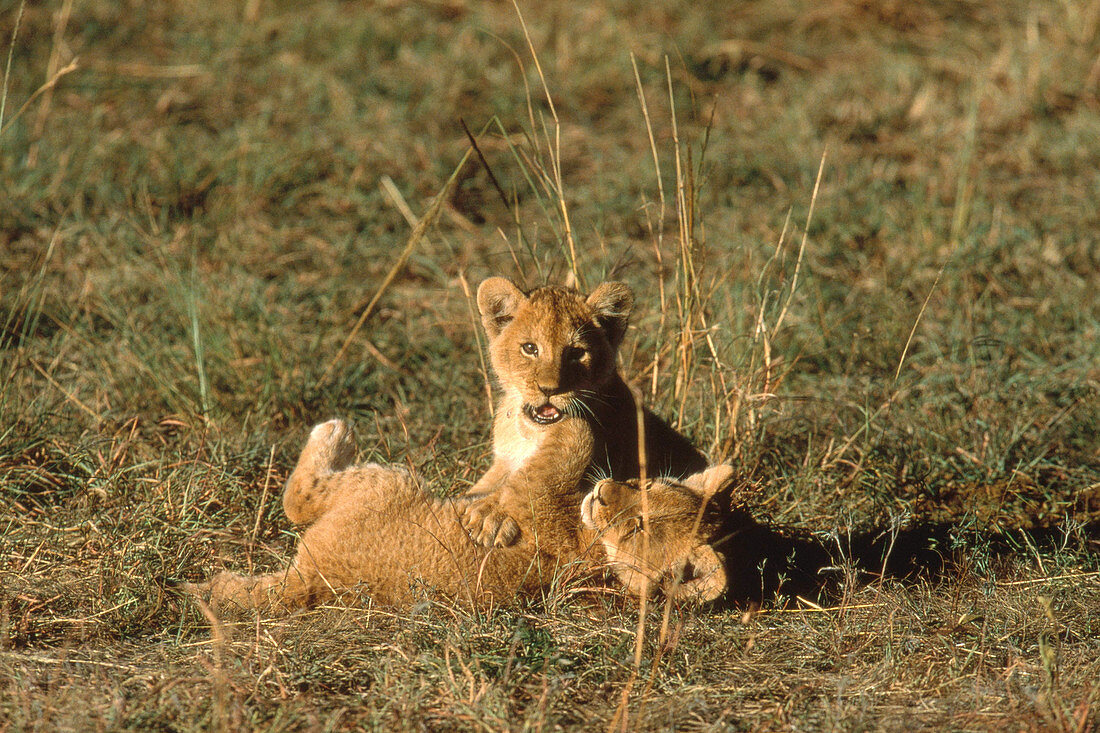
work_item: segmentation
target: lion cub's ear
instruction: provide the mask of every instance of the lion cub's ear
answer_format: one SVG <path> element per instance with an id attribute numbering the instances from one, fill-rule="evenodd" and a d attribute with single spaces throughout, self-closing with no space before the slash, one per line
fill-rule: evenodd
<path id="1" fill-rule="evenodd" d="M 495 338 L 512 319 L 518 307 L 527 300 L 527 296 L 511 281 L 502 277 L 492 277 L 483 281 L 478 288 L 477 300 L 483 326 L 490 338 Z"/>
<path id="2" fill-rule="evenodd" d="M 625 283 L 612 281 L 603 283 L 596 287 L 588 297 L 586 302 L 593 311 L 598 323 L 605 332 L 612 348 L 618 348 L 625 332 L 634 301 L 633 293 Z"/>
<path id="3" fill-rule="evenodd" d="M 692 490 L 704 500 L 708 500 L 730 480 L 734 471 L 731 466 L 724 464 L 719 464 L 686 478 L 683 485 Z"/>

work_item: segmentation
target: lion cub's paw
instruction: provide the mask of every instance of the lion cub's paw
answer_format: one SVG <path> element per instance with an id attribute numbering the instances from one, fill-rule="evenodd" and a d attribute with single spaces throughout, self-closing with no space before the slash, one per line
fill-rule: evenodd
<path id="1" fill-rule="evenodd" d="M 678 584 L 674 581 L 670 588 L 665 588 L 676 598 L 702 603 L 717 599 L 725 590 L 728 584 L 724 556 L 707 545 L 699 545 L 690 553 L 684 566 L 677 570 L 685 576 Z"/>
<path id="2" fill-rule="evenodd" d="M 495 497 L 491 495 L 468 500 L 461 516 L 461 521 L 474 543 L 487 547 L 493 546 L 504 547 L 513 545 L 521 535 L 518 523 L 509 515 L 501 509 Z"/>
<path id="3" fill-rule="evenodd" d="M 355 445 L 351 429 L 343 420 L 334 419 L 315 426 L 311 431 L 309 439 L 302 453 L 299 463 L 310 463 L 317 469 L 340 470 L 350 465 L 355 456 Z"/>

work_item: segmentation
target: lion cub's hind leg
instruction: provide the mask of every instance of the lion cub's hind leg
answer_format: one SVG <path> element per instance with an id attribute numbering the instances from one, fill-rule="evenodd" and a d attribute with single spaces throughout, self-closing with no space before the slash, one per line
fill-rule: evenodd
<path id="1" fill-rule="evenodd" d="M 351 430 L 342 420 L 331 420 L 314 427 L 294 469 L 286 484 L 283 499 L 284 510 L 288 518 L 296 524 L 305 524 L 313 522 L 330 507 L 333 491 L 338 484 L 329 480 L 333 475 L 349 467 L 355 455 L 355 447 Z"/>
<path id="2" fill-rule="evenodd" d="M 250 576 L 223 571 L 204 583 L 184 584 L 185 590 L 209 602 L 214 609 L 225 611 L 248 609 L 282 612 L 305 607 L 347 588 L 347 568 L 361 560 L 354 553 L 356 530 L 361 531 L 362 520 L 372 512 L 386 512 L 394 503 L 420 492 L 417 478 L 404 468 L 369 464 L 358 466 L 351 465 L 355 450 L 350 429 L 343 421 L 334 420 L 315 426 L 286 485 L 283 499 L 285 512 L 292 522 L 312 525 L 302 535 L 295 558 L 288 568 L 265 575 Z"/>

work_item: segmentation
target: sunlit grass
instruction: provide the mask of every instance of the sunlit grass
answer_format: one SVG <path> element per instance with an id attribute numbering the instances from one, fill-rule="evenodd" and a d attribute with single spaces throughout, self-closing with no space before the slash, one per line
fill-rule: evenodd
<path id="1" fill-rule="evenodd" d="M 521 7 L 528 34 L 509 5 L 313 3 L 89 3 L 39 5 L 0 4 L 0 59 L 6 61 L 0 179 L 0 715 L 15 728 L 387 727 L 604 729 L 615 719 L 629 728 L 1038 728 L 1079 731 L 1096 722 L 1100 393 L 1100 116 L 1097 112 L 1095 3 L 955 5 L 788 2 L 765 7 L 676 3 L 654 7 L 546 3 Z M 311 424 L 337 415 L 356 422 L 363 459 L 410 463 L 441 491 L 461 490 L 487 467 L 489 412 L 468 288 L 492 273 L 534 285 L 565 281 L 571 269 L 585 287 L 616 277 L 633 285 L 638 307 L 623 352 L 623 372 L 648 400 L 714 456 L 734 462 L 751 512 L 785 531 L 809 532 L 838 555 L 828 594 L 745 609 L 674 610 L 662 635 L 663 604 L 650 605 L 636 671 L 637 601 L 600 593 L 474 615 L 433 606 L 398 615 L 377 607 L 331 608 L 226 627 L 224 639 L 166 584 L 226 567 L 258 571 L 282 565 L 295 539 L 276 496 Z M 935 523 L 945 568 L 903 581 L 844 559 L 851 536 L 898 536 L 902 521 Z M 411 234 L 400 200 L 419 218 L 470 149 L 463 121 L 479 142 L 433 226 L 383 289 Z M 382 293 L 343 355 L 335 358 L 376 293 Z"/>

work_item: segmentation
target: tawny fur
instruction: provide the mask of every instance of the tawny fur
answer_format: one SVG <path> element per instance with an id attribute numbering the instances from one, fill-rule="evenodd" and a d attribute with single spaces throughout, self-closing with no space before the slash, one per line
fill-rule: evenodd
<path id="1" fill-rule="evenodd" d="M 574 490 L 591 459 L 592 436 L 585 421 L 571 418 L 544 428 L 534 452 L 512 477 L 530 500 L 518 513 L 524 533 L 511 547 L 485 548 L 475 544 L 459 520 L 461 503 L 431 497 L 408 470 L 372 464 L 350 466 L 355 450 L 348 427 L 337 419 L 315 427 L 286 486 L 282 505 L 291 520 L 310 525 L 303 533 L 293 562 L 285 570 L 252 577 L 224 571 L 205 583 L 187 585 L 187 590 L 207 600 L 220 612 L 248 609 L 281 612 L 302 608 L 349 593 L 369 596 L 373 603 L 405 609 L 422 597 L 445 598 L 473 608 L 509 604 L 522 594 L 538 595 L 567 578 L 592 575 L 604 566 L 603 547 L 611 567 L 629 590 L 648 593 L 655 589 L 689 600 L 710 600 L 725 587 L 720 558 L 700 540 L 711 528 L 701 511 L 706 499 L 729 473 L 727 466 L 687 478 L 682 486 L 667 480 L 653 482 L 648 495 L 648 543 L 640 544 L 636 530 L 640 507 L 636 486 L 604 480 L 585 498 Z"/>
<path id="2" fill-rule="evenodd" d="M 515 511 L 524 528 L 523 537 L 511 547 L 486 549 L 474 543 L 459 520 L 461 505 L 426 494 L 415 477 L 403 469 L 373 464 L 350 466 L 355 449 L 347 425 L 337 419 L 315 427 L 285 488 L 283 506 L 290 520 L 310 525 L 302 535 L 295 558 L 288 569 L 255 577 L 224 571 L 207 582 L 188 586 L 189 591 L 208 599 L 216 609 L 253 608 L 279 612 L 308 606 L 351 591 L 367 594 L 375 603 L 406 608 L 422 596 L 442 597 L 473 607 L 512 602 L 519 592 L 535 594 L 567 575 L 592 571 L 595 562 L 585 556 L 593 544 L 591 535 L 580 526 L 578 484 L 591 459 L 592 438 L 586 421 L 569 418 L 541 431 L 528 458 L 511 473 L 511 479 L 529 500 Z"/>
<path id="3" fill-rule="evenodd" d="M 478 289 L 478 305 L 485 331 L 489 338 L 491 363 L 501 391 L 493 423 L 494 460 L 486 475 L 469 490 L 463 521 L 479 544 L 505 546 L 515 543 L 522 533 L 522 507 L 529 502 L 527 487 L 542 485 L 544 479 L 518 483 L 516 470 L 530 456 L 541 432 L 552 425 L 539 424 L 539 408 L 588 421 L 595 441 L 589 468 L 571 493 L 578 498 L 591 487 L 592 477 L 598 475 L 623 480 L 639 476 L 637 416 L 634 399 L 616 368 L 616 357 L 633 305 L 633 295 L 625 283 L 603 282 L 586 297 L 570 288 L 547 286 L 526 294 L 508 279 L 496 277 L 485 280 Z M 682 436 L 646 409 L 644 413 L 645 450 L 648 474 L 682 478 L 706 468 L 705 458 Z"/>
<path id="4" fill-rule="evenodd" d="M 636 480 L 625 482 L 602 479 L 582 501 L 581 514 L 584 525 L 595 532 L 605 548 L 608 564 L 622 584 L 636 594 L 649 595 L 659 588 L 667 596 L 700 602 L 714 600 L 726 589 L 727 581 L 723 558 L 710 543 L 716 539 L 719 523 L 715 513 L 707 510 L 707 503 L 728 480 L 733 470 L 728 465 L 718 465 L 678 482 L 667 479 L 649 480 L 644 497 Z"/>
<path id="5" fill-rule="evenodd" d="M 478 305 L 490 343 L 491 362 L 503 390 L 493 424 L 494 462 L 484 477 L 460 500 L 440 502 L 421 490 L 416 479 L 396 469 L 377 466 L 348 467 L 355 449 L 343 424 L 336 420 L 316 427 L 285 490 L 284 508 L 291 521 L 308 524 L 294 561 L 286 571 L 253 578 L 225 572 L 192 589 L 222 606 L 296 608 L 357 588 L 386 605 L 408 605 L 423 588 L 471 604 L 509 601 L 517 592 L 546 587 L 566 567 L 591 565 L 592 534 L 579 523 L 581 501 L 595 474 L 624 479 L 639 474 L 637 420 L 633 398 L 616 370 L 615 360 L 634 299 L 623 283 L 603 283 L 587 297 L 569 288 L 545 287 L 526 295 L 504 278 L 489 278 L 478 289 Z M 705 468 L 705 461 L 689 442 L 649 412 L 644 413 L 648 470 L 681 477 Z"/>

